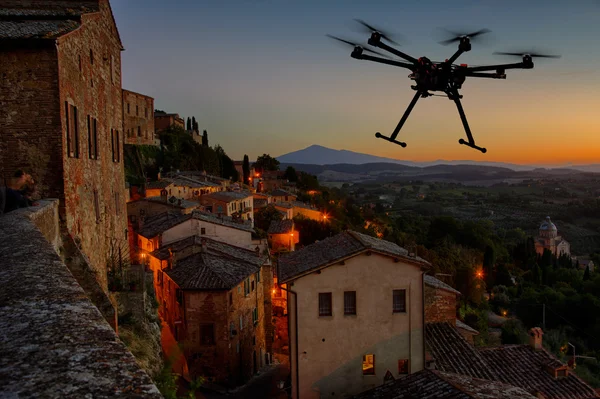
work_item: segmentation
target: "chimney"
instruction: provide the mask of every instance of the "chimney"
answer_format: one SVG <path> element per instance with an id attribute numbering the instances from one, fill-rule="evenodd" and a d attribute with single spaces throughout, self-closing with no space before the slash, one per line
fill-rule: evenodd
<path id="1" fill-rule="evenodd" d="M 538 327 L 535 327 L 529 330 L 529 344 L 533 349 L 537 350 L 541 350 L 542 348 L 542 339 L 543 333 L 542 329 Z"/>

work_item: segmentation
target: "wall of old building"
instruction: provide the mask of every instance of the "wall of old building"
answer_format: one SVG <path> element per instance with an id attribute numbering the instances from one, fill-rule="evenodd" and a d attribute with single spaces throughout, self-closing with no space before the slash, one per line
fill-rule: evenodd
<path id="1" fill-rule="evenodd" d="M 53 45 L 23 48 L 13 47 L 4 44 L 0 49 L 0 141 L 0 182 L 4 185 L 4 179 L 9 179 L 18 168 L 30 172 L 37 183 L 37 189 L 41 197 L 64 199 L 61 128 L 61 111 L 58 93 L 59 87 L 57 52 Z"/>
<path id="2" fill-rule="evenodd" d="M 59 58 L 60 112 L 62 123 L 62 136 L 66 218 L 67 228 L 81 245 L 100 281 L 106 287 L 106 275 L 107 259 L 111 251 L 117 251 L 119 247 L 126 248 L 125 231 L 127 227 L 123 157 L 123 132 L 121 80 L 121 46 L 107 1 L 100 1 L 101 12 L 82 16 L 82 27 L 60 38 L 57 45 Z M 79 157 L 68 157 L 66 109 L 65 102 L 78 107 Z M 97 119 L 98 149 L 98 159 L 89 159 L 88 116 Z M 113 161 L 111 130 L 119 132 L 118 161 Z"/>
<path id="3" fill-rule="evenodd" d="M 429 323 L 444 322 L 449 322 L 454 325 L 456 321 L 457 297 L 456 299 L 457 294 L 446 290 L 439 289 L 426 285 L 425 286 L 425 321 Z"/>
<path id="4" fill-rule="evenodd" d="M 318 221 L 323 221 L 323 213 L 317 210 L 309 209 L 301 207 L 294 207 L 293 210 L 293 215 L 294 217 L 300 215 L 306 218 Z"/>
<path id="5" fill-rule="evenodd" d="M 290 289 L 298 294 L 288 296 L 290 327 L 291 374 L 294 382 L 293 395 L 296 399 L 296 338 L 294 308 L 297 299 L 298 335 L 298 366 L 300 399 L 352 395 L 382 384 L 388 369 L 396 379 L 401 376 L 398 372 L 398 360 L 409 359 L 409 370 L 411 374 L 424 368 L 424 345 L 423 280 L 421 267 L 401 261 L 396 264 L 392 258 L 376 254 L 362 254 L 345 261 L 345 265 L 337 264 L 295 280 Z M 393 289 L 406 289 L 406 313 L 393 313 Z M 319 293 L 332 292 L 332 316 L 319 317 Z M 344 315 L 344 291 L 356 291 L 357 315 L 349 316 Z M 362 362 L 364 354 L 373 354 L 375 358 L 375 375 L 362 375 Z"/>
<path id="6" fill-rule="evenodd" d="M 123 101 L 123 121 L 125 136 L 125 143 L 137 145 L 153 145 L 157 144 L 155 140 L 154 117 L 154 99 L 145 95 L 126 90 L 122 91 Z"/>

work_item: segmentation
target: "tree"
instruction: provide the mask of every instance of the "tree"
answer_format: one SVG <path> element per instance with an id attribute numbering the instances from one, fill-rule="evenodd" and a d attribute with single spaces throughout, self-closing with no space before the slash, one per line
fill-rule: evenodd
<path id="1" fill-rule="evenodd" d="M 259 210 L 256 214 L 254 223 L 256 227 L 261 229 L 267 231 L 272 221 L 279 221 L 283 219 L 283 215 L 272 205 L 268 205 L 268 206 Z"/>
<path id="2" fill-rule="evenodd" d="M 198 126 L 196 121 L 195 116 L 192 116 L 192 123 L 191 121 L 192 126 L 192 130 L 197 131 L 198 131 Z"/>
<path id="3" fill-rule="evenodd" d="M 586 281 L 590 280 L 591 278 L 591 274 L 589 264 L 586 267 L 583 277 L 583 280 Z"/>
<path id="4" fill-rule="evenodd" d="M 494 279 L 493 277 L 495 260 L 495 252 L 493 247 L 488 245 L 485 250 L 483 261 L 483 271 L 485 280 L 488 287 L 492 287 L 494 284 Z"/>
<path id="5" fill-rule="evenodd" d="M 209 146 L 208 139 L 207 129 L 203 131 L 202 142 L 202 146 L 207 147 Z"/>
<path id="6" fill-rule="evenodd" d="M 188 117 L 187 120 L 187 130 L 190 131 L 192 130 L 192 122 L 190 117 Z"/>
<path id="7" fill-rule="evenodd" d="M 280 162 L 276 159 L 272 157 L 268 154 L 263 154 L 256 159 L 258 160 L 254 163 L 254 167 L 257 172 L 262 173 L 265 171 L 275 171 L 279 170 Z"/>
<path id="8" fill-rule="evenodd" d="M 249 159 L 248 155 L 244 155 L 242 168 L 243 172 L 243 182 L 244 184 L 248 184 L 249 183 L 250 171 Z"/>
<path id="9" fill-rule="evenodd" d="M 297 187 L 301 189 L 306 191 L 313 190 L 319 190 L 319 184 L 317 179 L 316 176 L 306 173 L 301 173 L 301 174 L 300 178 L 297 183 Z"/>
<path id="10" fill-rule="evenodd" d="M 297 182 L 298 180 L 298 178 L 296 170 L 292 166 L 288 166 L 286 169 L 286 170 L 283 177 L 289 181 L 292 182 Z"/>

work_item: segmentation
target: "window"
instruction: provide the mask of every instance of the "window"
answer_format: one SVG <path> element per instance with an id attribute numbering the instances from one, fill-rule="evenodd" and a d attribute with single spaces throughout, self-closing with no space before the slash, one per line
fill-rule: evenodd
<path id="1" fill-rule="evenodd" d="M 97 120 L 88 115 L 87 119 L 88 129 L 88 151 L 90 159 L 98 159 L 97 134 Z"/>
<path id="2" fill-rule="evenodd" d="M 96 219 L 96 222 L 99 223 L 100 221 L 100 212 L 99 199 L 98 192 L 95 188 L 93 191 L 93 196 Z"/>
<path id="3" fill-rule="evenodd" d="M 77 108 L 65 101 L 66 115 L 67 146 L 68 156 L 74 158 L 79 158 L 79 140 L 78 121 L 78 117 Z"/>
<path id="4" fill-rule="evenodd" d="M 375 375 L 375 373 L 374 354 L 367 354 L 363 356 L 362 368 L 363 374 L 364 375 Z"/>
<path id="5" fill-rule="evenodd" d="M 214 324 L 201 324 L 200 327 L 200 341 L 201 345 L 214 345 L 215 343 L 215 337 Z"/>
<path id="6" fill-rule="evenodd" d="M 201 235 L 205 235 L 206 233 L 206 228 L 201 228 Z"/>
<path id="7" fill-rule="evenodd" d="M 119 131 L 117 130 L 111 129 L 111 146 L 112 150 L 113 162 L 120 162 L 120 144 Z"/>
<path id="8" fill-rule="evenodd" d="M 253 280 L 251 280 L 251 292 L 253 292 L 255 288 L 255 281 Z"/>
<path id="9" fill-rule="evenodd" d="M 139 116 L 139 107 L 140 106 L 136 105 L 136 116 Z"/>
<path id="10" fill-rule="evenodd" d="M 94 50 L 90 49 L 90 64 L 93 65 L 94 63 L 94 58 L 93 51 Z"/>
<path id="11" fill-rule="evenodd" d="M 149 109 L 145 108 L 145 117 L 148 118 L 148 110 Z"/>
<path id="12" fill-rule="evenodd" d="M 248 277 L 245 281 L 244 279 L 244 295 L 246 296 L 250 294 L 250 280 Z"/>
<path id="13" fill-rule="evenodd" d="M 232 308 L 233 304 L 233 294 L 230 290 L 229 295 L 229 304 Z"/>
<path id="14" fill-rule="evenodd" d="M 260 281 L 261 276 L 260 273 L 260 269 L 256 274 L 256 282 L 259 283 Z"/>
<path id="15" fill-rule="evenodd" d="M 141 137 L 142 135 L 141 130 L 141 126 L 138 126 L 138 137 Z"/>
<path id="16" fill-rule="evenodd" d="M 402 313 L 406 312 L 406 291 L 407 290 L 404 289 L 400 290 L 393 290 L 393 312 L 396 313 Z"/>
<path id="17" fill-rule="evenodd" d="M 409 360 L 407 359 L 400 359 L 402 360 L 398 360 L 398 373 L 401 374 L 408 374 L 409 372 Z"/>
<path id="18" fill-rule="evenodd" d="M 344 314 L 347 315 L 356 315 L 356 291 L 348 291 L 344 292 Z"/>
<path id="19" fill-rule="evenodd" d="M 82 71 L 82 60 L 81 55 L 78 55 L 78 63 L 80 74 Z"/>
<path id="20" fill-rule="evenodd" d="M 252 313 L 253 317 L 253 323 L 256 324 L 258 323 L 258 309 L 256 308 L 254 308 Z"/>
<path id="21" fill-rule="evenodd" d="M 230 322 L 230 335 L 232 338 L 235 334 L 236 335 L 235 327 L 235 323 L 234 322 Z"/>
<path id="22" fill-rule="evenodd" d="M 117 82 L 117 77 L 116 72 L 117 74 L 117 69 L 114 56 L 112 54 L 110 57 L 110 62 L 111 62 L 110 66 L 111 70 L 111 83 L 113 83 L 113 84 Z"/>
<path id="23" fill-rule="evenodd" d="M 332 314 L 332 294 L 330 293 L 319 293 L 319 316 L 331 316 Z"/>
<path id="24" fill-rule="evenodd" d="M 243 317 L 241 314 L 239 318 L 240 331 L 242 331 L 243 327 Z"/>
<path id="25" fill-rule="evenodd" d="M 130 114 L 130 103 L 127 103 L 127 113 Z"/>
<path id="26" fill-rule="evenodd" d="M 120 197 L 118 192 L 116 192 L 114 193 L 115 205 L 115 211 L 116 215 L 120 215 L 121 213 L 121 208 Z"/>

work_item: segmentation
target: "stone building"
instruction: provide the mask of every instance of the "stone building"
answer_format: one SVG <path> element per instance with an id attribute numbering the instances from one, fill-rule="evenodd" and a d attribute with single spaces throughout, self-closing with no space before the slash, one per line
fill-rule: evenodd
<path id="1" fill-rule="evenodd" d="M 351 231 L 347 231 L 279 257 L 278 274 L 279 284 L 286 284 L 289 289 L 287 302 L 288 306 L 292 398 L 346 397 L 383 384 L 390 374 L 395 378 L 421 371 L 425 365 L 423 273 L 430 265 L 423 259 L 409 255 L 408 251 L 392 243 Z"/>
<path id="2" fill-rule="evenodd" d="M 297 197 L 296 195 L 285 190 L 281 189 L 274 189 L 270 194 L 272 198 L 272 202 L 275 203 L 291 202 L 296 201 Z"/>
<path id="3" fill-rule="evenodd" d="M 124 123 L 123 130 L 125 134 L 125 143 L 137 145 L 157 145 L 161 143 L 155 138 L 154 117 L 154 99 L 148 96 L 127 90 L 122 90 L 123 100 L 123 121 Z"/>
<path id="4" fill-rule="evenodd" d="M 208 211 L 219 215 L 223 215 L 236 218 L 240 218 L 241 220 L 248 221 L 253 225 L 254 216 L 253 209 L 253 198 L 251 193 L 245 192 L 224 191 L 222 192 L 216 192 L 204 195 L 200 198 L 201 203 Z"/>
<path id="5" fill-rule="evenodd" d="M 184 119 L 180 117 L 178 113 L 169 113 L 160 111 L 154 112 L 154 124 L 156 133 L 159 133 L 173 126 L 178 128 L 185 129 L 185 123 Z"/>
<path id="6" fill-rule="evenodd" d="M 274 219 L 271 223 L 267 232 L 269 241 L 270 248 L 272 252 L 289 251 L 294 251 L 296 244 L 298 244 L 300 240 L 300 233 L 295 229 L 293 220 L 289 219 L 278 221 Z"/>
<path id="7" fill-rule="evenodd" d="M 562 237 L 558 232 L 556 225 L 551 221 L 550 216 L 547 216 L 545 221 L 540 226 L 539 231 L 539 235 L 536 239 L 535 244 L 536 252 L 541 255 L 542 255 L 545 249 L 550 250 L 554 255 L 559 256 L 563 254 L 570 255 L 570 244 L 565 240 Z"/>
<path id="8" fill-rule="evenodd" d="M 192 236 L 171 243 L 149 254 L 148 263 L 154 274 L 155 288 L 162 318 L 170 327 L 175 338 L 182 346 L 191 377 L 203 376 L 220 383 L 235 384 L 243 382 L 272 361 L 272 347 L 273 337 L 272 314 L 270 297 L 273 279 L 269 257 L 261 253 L 260 248 L 250 250 L 203 237 Z"/>
<path id="9" fill-rule="evenodd" d="M 123 161 L 123 130 L 121 71 L 121 51 L 124 50 L 108 0 L 34 0 L 30 1 L 0 0 L 0 103 L 2 111 L 0 117 L 0 175 L 10 176 L 19 168 L 30 172 L 38 183 L 37 188 L 42 197 L 58 198 L 61 222 L 85 253 L 101 285 L 107 289 L 106 271 L 109 254 L 125 248 L 127 227 L 125 203 L 126 196 Z"/>

